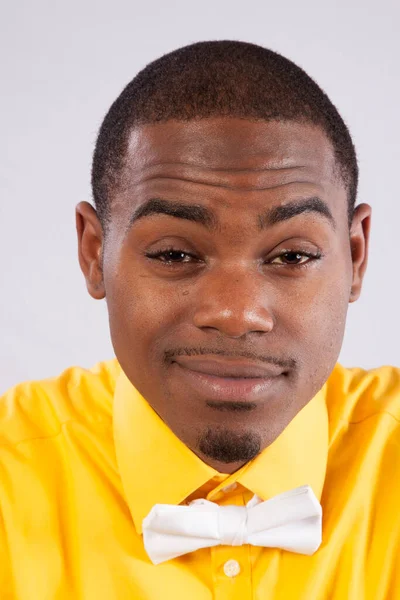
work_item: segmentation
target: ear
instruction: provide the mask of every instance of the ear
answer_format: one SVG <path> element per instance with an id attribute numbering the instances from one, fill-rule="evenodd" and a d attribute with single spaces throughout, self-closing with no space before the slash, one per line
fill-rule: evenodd
<path id="1" fill-rule="evenodd" d="M 349 302 L 353 302 L 357 300 L 361 293 L 362 283 L 367 266 L 370 234 L 371 216 L 372 208 L 367 204 L 361 204 L 355 209 L 350 231 L 350 243 L 353 268 L 353 274 L 351 292 Z"/>
<path id="2" fill-rule="evenodd" d="M 76 227 L 78 239 L 78 256 L 81 269 L 85 278 L 88 291 L 91 296 L 96 299 L 103 299 L 105 296 L 105 289 L 103 280 L 102 263 L 103 239 L 103 231 L 95 209 L 87 202 L 80 202 L 76 207 Z"/>

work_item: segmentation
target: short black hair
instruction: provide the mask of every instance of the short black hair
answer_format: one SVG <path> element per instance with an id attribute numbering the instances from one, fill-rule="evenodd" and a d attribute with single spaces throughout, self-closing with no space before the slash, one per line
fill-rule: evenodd
<path id="1" fill-rule="evenodd" d="M 349 225 L 352 219 L 356 199 L 358 182 L 358 169 L 356 153 L 349 131 L 338 111 L 325 93 L 306 72 L 290 60 L 271 50 L 258 45 L 241 41 L 220 40 L 193 43 L 166 54 L 150 63 L 136 75 L 110 107 L 100 128 L 94 152 L 92 168 L 92 188 L 95 207 L 104 232 L 106 233 L 111 216 L 110 204 L 113 190 L 118 188 L 130 134 L 134 126 L 177 120 L 181 121 L 218 116 L 227 116 L 266 121 L 275 120 L 290 120 L 314 124 L 322 128 L 332 144 L 339 173 L 347 192 Z"/>

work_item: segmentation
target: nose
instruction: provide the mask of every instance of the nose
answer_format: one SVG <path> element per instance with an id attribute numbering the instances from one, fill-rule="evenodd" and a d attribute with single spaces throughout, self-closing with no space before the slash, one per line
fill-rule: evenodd
<path id="1" fill-rule="evenodd" d="M 261 273 L 252 271 L 248 269 L 236 269 L 223 272 L 220 271 L 204 276 L 201 287 L 196 295 L 193 323 L 200 329 L 212 328 L 229 337 L 237 338 L 251 332 L 259 332 L 266 333 L 271 332 L 274 326 L 274 321 L 271 309 L 272 299 L 272 290 L 267 288 L 265 277 Z"/>

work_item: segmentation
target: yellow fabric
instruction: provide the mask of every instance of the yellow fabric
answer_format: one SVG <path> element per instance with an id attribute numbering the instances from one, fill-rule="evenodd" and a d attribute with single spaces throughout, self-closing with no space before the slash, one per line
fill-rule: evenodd
<path id="1" fill-rule="evenodd" d="M 337 366 L 320 392 L 301 410 L 275 442 L 233 475 L 221 474 L 205 464 L 177 438 L 130 383 L 115 359 L 99 363 L 91 369 L 69 368 L 56 378 L 18 384 L 0 398 L 0 600 L 123 600 L 128 599 L 175 600 L 400 600 L 400 369 L 388 366 L 368 371 Z M 154 566 L 145 553 L 141 531 L 142 521 L 155 503 L 180 504 L 202 496 L 221 504 L 244 505 L 255 493 L 264 499 L 303 484 L 310 484 L 323 508 L 323 543 L 313 556 L 247 545 L 206 548 Z M 240 572 L 234 577 L 226 576 L 223 566 L 230 560 L 238 561 Z"/>

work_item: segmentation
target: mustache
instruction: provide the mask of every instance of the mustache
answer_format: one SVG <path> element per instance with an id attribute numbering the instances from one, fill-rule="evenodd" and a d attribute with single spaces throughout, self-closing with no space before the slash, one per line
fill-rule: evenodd
<path id="1" fill-rule="evenodd" d="M 215 348 L 208 348 L 200 347 L 198 348 L 184 347 L 177 348 L 165 351 L 165 362 L 170 362 L 175 358 L 179 356 L 190 356 L 213 355 L 241 358 L 263 362 L 275 365 L 284 369 L 293 369 L 297 366 L 297 362 L 294 358 L 286 357 L 279 357 L 271 355 L 264 355 L 256 353 L 252 350 L 239 350 Z"/>

